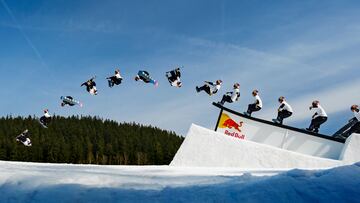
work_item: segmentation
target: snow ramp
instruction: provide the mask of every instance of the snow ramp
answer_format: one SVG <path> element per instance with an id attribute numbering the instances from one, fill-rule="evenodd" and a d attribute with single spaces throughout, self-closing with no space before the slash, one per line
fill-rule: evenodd
<path id="1" fill-rule="evenodd" d="M 182 145 L 169 166 L 196 167 L 233 167 L 247 169 L 277 169 L 300 168 L 306 169 L 335 167 L 341 165 L 352 164 L 360 161 L 360 134 L 352 134 L 346 140 L 321 134 L 310 132 L 290 126 L 278 124 L 258 118 L 248 116 L 227 108 L 217 103 L 212 104 L 221 110 L 220 111 L 214 131 L 192 124 L 188 133 Z"/>
<path id="2" fill-rule="evenodd" d="M 226 136 L 222 133 L 211 130 L 192 124 L 188 133 L 184 141 L 170 165 L 170 166 L 193 167 L 232 167 L 248 169 L 267 168 L 328 168 L 343 165 L 342 161 L 317 157 L 311 156 L 277 148 L 272 146 L 235 138 L 236 137 Z"/>

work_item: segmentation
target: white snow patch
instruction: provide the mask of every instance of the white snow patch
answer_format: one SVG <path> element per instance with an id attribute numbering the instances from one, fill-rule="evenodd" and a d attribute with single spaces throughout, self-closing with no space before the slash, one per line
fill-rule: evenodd
<path id="1" fill-rule="evenodd" d="M 292 201 L 311 202 L 317 201 L 324 202 L 354 202 L 360 199 L 359 187 L 360 183 L 360 163 L 327 170 L 306 171 L 297 169 L 289 171 L 275 170 L 248 170 L 232 168 L 202 168 L 159 166 L 106 166 L 59 164 L 47 164 L 12 162 L 0 161 L 0 186 L 1 202 L 288 202 Z"/>

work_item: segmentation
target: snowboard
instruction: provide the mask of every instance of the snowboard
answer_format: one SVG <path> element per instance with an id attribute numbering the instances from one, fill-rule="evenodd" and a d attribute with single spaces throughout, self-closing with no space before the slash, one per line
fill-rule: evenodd
<path id="1" fill-rule="evenodd" d="M 108 85 L 111 89 L 114 85 L 111 79 L 107 79 L 108 81 Z"/>
<path id="2" fill-rule="evenodd" d="M 48 128 L 44 123 L 43 124 L 39 118 L 38 121 L 41 125 L 42 127 L 47 129 Z"/>
<path id="3" fill-rule="evenodd" d="M 273 122 L 279 124 L 280 124 L 280 121 L 277 119 L 272 119 Z"/>
<path id="4" fill-rule="evenodd" d="M 158 81 L 151 79 L 150 82 L 152 84 L 156 87 L 158 87 L 159 84 Z"/>
<path id="5" fill-rule="evenodd" d="M 66 104 L 79 105 L 81 108 L 83 105 L 81 102 L 74 99 L 66 98 L 68 97 L 61 96 L 60 99 L 64 102 L 62 103 Z M 66 103 L 64 103 L 65 101 Z"/>

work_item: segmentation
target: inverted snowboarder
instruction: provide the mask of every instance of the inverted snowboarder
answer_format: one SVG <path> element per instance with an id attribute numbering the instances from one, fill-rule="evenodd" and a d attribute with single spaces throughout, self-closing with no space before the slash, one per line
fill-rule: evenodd
<path id="1" fill-rule="evenodd" d="M 150 75 L 147 71 L 141 70 L 137 72 L 139 73 L 135 76 L 135 81 L 142 81 L 146 83 L 150 83 L 156 86 L 158 86 L 158 82 L 150 77 Z"/>
<path id="2" fill-rule="evenodd" d="M 180 80 L 181 75 L 180 68 L 176 68 L 176 69 L 166 72 L 166 76 L 171 86 L 178 87 L 180 88 L 182 85 L 181 78 Z"/>
<path id="3" fill-rule="evenodd" d="M 120 74 L 120 70 L 118 69 L 116 70 L 115 71 L 115 75 L 111 76 L 112 77 L 105 78 L 108 80 L 108 84 L 110 88 L 114 86 L 115 85 L 120 85 L 122 81 L 123 78 L 122 78 Z"/>
<path id="4" fill-rule="evenodd" d="M 251 116 L 252 112 L 254 112 L 258 111 L 262 109 L 262 101 L 259 95 L 259 94 L 258 90 L 253 90 L 252 94 L 255 99 L 254 103 L 248 105 L 248 108 L 246 112 L 244 112 L 245 115 L 250 116 Z"/>
<path id="5" fill-rule="evenodd" d="M 28 147 L 32 146 L 32 145 L 31 141 L 29 137 L 29 133 L 27 129 L 26 130 L 21 133 L 21 134 L 16 137 L 16 141 L 23 143 L 24 145 Z"/>
<path id="6" fill-rule="evenodd" d="M 320 125 L 321 125 L 327 121 L 327 115 L 325 111 L 320 104 L 320 102 L 316 100 L 314 101 L 313 101 L 311 106 L 309 108 L 310 110 L 315 109 L 316 111 L 314 115 L 312 117 L 311 123 L 308 129 L 307 127 L 306 130 L 317 133 L 319 132 Z"/>
<path id="7" fill-rule="evenodd" d="M 239 83 L 235 83 L 233 87 L 234 90 L 232 92 L 228 92 L 224 95 L 223 96 L 222 100 L 218 103 L 224 106 L 225 102 L 232 103 L 236 101 L 238 101 L 238 100 L 240 96 L 240 85 Z"/>
<path id="8" fill-rule="evenodd" d="M 51 121 L 51 115 L 49 114 L 49 110 L 47 109 L 44 110 L 44 115 L 41 117 L 40 117 L 39 121 L 41 125 L 45 128 L 48 128 L 48 125 Z"/>
<path id="9" fill-rule="evenodd" d="M 82 86 L 86 86 L 86 90 L 92 95 L 97 95 L 97 90 L 95 81 L 94 81 L 96 77 L 94 77 L 90 79 L 82 84 L 80 85 Z"/>
<path id="10" fill-rule="evenodd" d="M 196 90 L 198 93 L 202 91 L 205 91 L 209 96 L 210 94 L 210 96 L 215 94 L 220 90 L 222 82 L 221 80 L 217 80 L 215 83 L 207 81 L 203 82 L 205 83 L 204 85 L 200 87 L 196 86 Z"/>
<path id="11" fill-rule="evenodd" d="M 286 102 L 285 97 L 281 96 L 278 100 L 280 104 L 279 108 L 278 109 L 278 115 L 276 119 L 273 119 L 273 122 L 281 124 L 283 124 L 283 119 L 290 117 L 293 113 L 292 107 Z"/>
<path id="12" fill-rule="evenodd" d="M 78 105 L 81 107 L 84 105 L 81 102 L 74 99 L 73 98 L 72 96 L 61 96 L 60 98 L 62 101 L 61 105 L 63 108 L 66 104 L 67 105 L 71 106 Z"/>

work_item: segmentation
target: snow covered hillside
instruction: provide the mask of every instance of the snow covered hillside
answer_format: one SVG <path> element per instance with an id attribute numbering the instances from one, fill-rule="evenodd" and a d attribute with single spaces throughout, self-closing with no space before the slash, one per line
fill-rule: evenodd
<path id="1" fill-rule="evenodd" d="M 276 170 L 249 170 L 229 168 L 194 168 L 163 166 L 107 166 L 85 165 L 53 164 L 10 162 L 0 161 L 0 186 L 1 202 L 155 202 L 287 202 L 291 201 L 300 202 L 304 201 L 339 202 L 357 202 L 360 198 L 360 163 L 326 170 L 292 170 L 288 171 Z"/>

